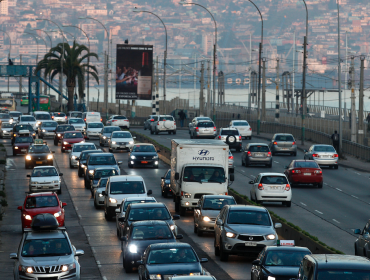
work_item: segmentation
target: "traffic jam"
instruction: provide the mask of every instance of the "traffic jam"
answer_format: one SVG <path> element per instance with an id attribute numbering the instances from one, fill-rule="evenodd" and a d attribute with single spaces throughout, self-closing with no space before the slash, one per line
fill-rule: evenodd
<path id="1" fill-rule="evenodd" d="M 176 121 L 172 115 L 150 115 L 144 123 L 144 130 L 148 130 L 155 141 L 160 135 L 167 134 L 171 143 L 171 157 L 163 176 L 157 176 L 157 190 L 137 170 L 157 169 L 164 165 L 160 159 L 160 152 L 152 143 L 140 143 L 130 132 L 130 121 L 124 116 L 112 115 L 104 125 L 99 112 L 52 112 L 35 111 L 10 122 L 1 122 L 1 138 L 10 138 L 12 155 L 17 158 L 24 157 L 25 176 L 30 182 L 22 205 L 18 206 L 21 219 L 22 238 L 17 251 L 10 254 L 10 259 L 14 260 L 13 279 L 47 280 L 72 279 L 84 279 L 79 259 L 84 258 L 84 251 L 73 246 L 73 236 L 68 236 L 68 205 L 62 199 L 62 178 L 69 175 L 61 173 L 56 161 L 56 151 L 68 161 L 70 172 L 76 173 L 80 184 L 91 193 L 91 200 L 96 211 L 102 211 L 106 221 L 114 225 L 122 256 L 117 262 L 121 263 L 122 270 L 141 280 L 199 280 L 221 279 L 215 271 L 205 268 L 210 259 L 199 255 L 192 242 L 184 242 L 194 237 L 213 236 L 212 246 L 207 253 L 216 256 L 217 260 L 226 264 L 232 256 L 245 256 L 252 260 L 243 279 L 264 280 L 302 279 L 324 280 L 352 280 L 370 279 L 370 261 L 367 257 L 367 241 L 357 240 L 355 244 L 356 255 L 313 254 L 307 247 L 295 246 L 296 240 L 282 240 L 277 231 L 283 224 L 275 223 L 264 203 L 277 203 L 286 210 L 291 208 L 294 189 L 300 186 L 322 189 L 325 181 L 322 168 L 338 169 L 338 155 L 333 146 L 316 144 L 304 151 L 304 158 L 298 158 L 296 140 L 292 134 L 276 133 L 268 144 L 252 139 L 252 129 L 247 120 L 231 120 L 228 127 L 218 128 L 209 117 L 196 117 L 189 124 L 189 138 L 185 139 L 176 135 Z M 235 170 L 235 159 L 232 152 L 240 154 L 242 167 L 253 170 L 254 166 L 263 166 L 265 171 L 254 175 L 254 180 L 245 181 L 244 185 L 250 185 L 249 199 L 257 204 L 238 204 L 236 198 L 230 194 L 230 188 L 239 174 Z M 281 173 L 269 171 L 275 163 L 272 158 L 277 155 L 291 156 L 291 161 Z M 180 229 L 178 221 L 193 216 L 193 222 Z M 364 230 L 356 229 L 354 233 L 365 237 L 365 230 L 370 231 L 369 222 Z M 127 162 L 117 159 L 119 154 L 127 154 Z M 162 199 L 153 196 L 158 190 Z M 243 139 L 249 141 L 243 146 Z"/>

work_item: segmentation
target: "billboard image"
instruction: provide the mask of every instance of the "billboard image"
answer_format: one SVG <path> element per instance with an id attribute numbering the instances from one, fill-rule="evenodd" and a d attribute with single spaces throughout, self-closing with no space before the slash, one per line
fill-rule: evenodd
<path id="1" fill-rule="evenodd" d="M 141 45 L 117 44 L 116 71 L 116 99 L 145 100 L 152 100 L 152 76 L 153 54 L 153 45 Z"/>

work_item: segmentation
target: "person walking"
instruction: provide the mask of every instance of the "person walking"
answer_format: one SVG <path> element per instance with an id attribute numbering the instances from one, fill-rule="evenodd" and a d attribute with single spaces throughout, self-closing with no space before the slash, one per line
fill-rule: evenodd
<path id="1" fill-rule="evenodd" d="M 370 114 L 369 112 L 366 118 L 367 126 L 367 130 L 370 131 Z"/>
<path id="2" fill-rule="evenodd" d="M 339 152 L 339 135 L 336 130 L 335 130 L 331 137 L 333 145 L 333 146 L 338 154 Z"/>
<path id="3" fill-rule="evenodd" d="M 186 119 L 186 115 L 182 109 L 179 113 L 178 111 L 178 113 L 180 120 L 180 126 L 183 127 L 184 125 L 184 120 Z"/>

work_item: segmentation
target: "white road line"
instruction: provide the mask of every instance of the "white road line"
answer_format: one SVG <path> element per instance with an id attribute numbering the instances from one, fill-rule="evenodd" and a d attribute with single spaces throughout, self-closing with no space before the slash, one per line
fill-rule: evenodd
<path id="1" fill-rule="evenodd" d="M 274 161 L 274 163 L 278 163 L 280 162 Z"/>
<path id="2" fill-rule="evenodd" d="M 328 185 L 328 184 L 324 182 L 324 185 Z"/>
<path id="3" fill-rule="evenodd" d="M 353 197 L 357 199 L 359 199 L 359 198 L 353 195 L 350 195 Z"/>
<path id="4" fill-rule="evenodd" d="M 242 169 L 241 171 L 245 173 L 244 169 L 243 171 Z"/>
<path id="5" fill-rule="evenodd" d="M 361 175 L 360 173 L 355 172 L 356 174 Z"/>
<path id="6" fill-rule="evenodd" d="M 102 280 L 107 280 L 106 276 L 101 277 L 104 279 Z"/>
<path id="7" fill-rule="evenodd" d="M 335 188 L 339 191 L 342 192 L 342 190 L 338 188 Z"/>
<path id="8" fill-rule="evenodd" d="M 333 220 L 333 221 L 339 224 L 340 222 L 334 219 Z"/>
<path id="9" fill-rule="evenodd" d="M 307 206 L 305 203 L 301 202 L 300 202 L 302 205 Z"/>
<path id="10" fill-rule="evenodd" d="M 250 176 L 255 178 L 255 176 L 254 175 L 250 175 Z"/>
<path id="11" fill-rule="evenodd" d="M 324 214 L 323 213 L 317 210 L 314 210 L 320 214 Z"/>
<path id="12" fill-rule="evenodd" d="M 96 262 L 99 266 L 100 265 L 100 261 L 97 260 Z"/>
<path id="13" fill-rule="evenodd" d="M 82 216 L 80 214 L 78 215 L 81 220 L 82 218 Z"/>
<path id="14" fill-rule="evenodd" d="M 79 208 L 75 207 L 75 210 L 78 211 L 78 209 Z"/>

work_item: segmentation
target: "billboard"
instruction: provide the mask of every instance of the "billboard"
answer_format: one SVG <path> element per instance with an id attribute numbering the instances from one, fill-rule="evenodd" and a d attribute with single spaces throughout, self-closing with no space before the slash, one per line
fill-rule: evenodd
<path id="1" fill-rule="evenodd" d="M 116 99 L 143 100 L 152 100 L 152 72 L 153 60 L 153 45 L 139 45 L 117 44 L 116 71 Z"/>

